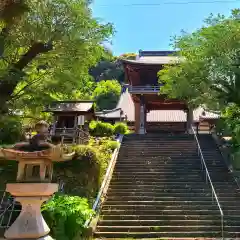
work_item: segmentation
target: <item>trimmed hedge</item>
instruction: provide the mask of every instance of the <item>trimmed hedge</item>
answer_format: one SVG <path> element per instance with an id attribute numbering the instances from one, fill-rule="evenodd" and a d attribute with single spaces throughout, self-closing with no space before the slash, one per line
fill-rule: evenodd
<path id="1" fill-rule="evenodd" d="M 128 126 L 124 123 L 118 122 L 120 123 L 115 123 L 114 128 L 114 133 L 115 135 L 120 134 L 127 134 L 129 131 Z"/>
<path id="2" fill-rule="evenodd" d="M 91 121 L 89 125 L 90 134 L 93 136 L 100 137 L 110 137 L 114 135 L 121 134 L 126 134 L 129 132 L 128 127 L 125 123 L 117 123 L 114 125 L 112 125 L 112 124 L 99 121 Z"/>

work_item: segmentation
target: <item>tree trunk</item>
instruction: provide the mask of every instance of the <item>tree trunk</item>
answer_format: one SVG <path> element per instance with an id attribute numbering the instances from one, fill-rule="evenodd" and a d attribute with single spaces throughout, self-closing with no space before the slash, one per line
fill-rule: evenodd
<path id="1" fill-rule="evenodd" d="M 10 100 L 13 93 L 16 87 L 21 80 L 24 75 L 23 69 L 35 58 L 39 55 L 39 54 L 48 52 L 53 49 L 52 48 L 52 44 L 36 43 L 34 43 L 29 49 L 19 60 L 19 61 L 11 65 L 7 73 L 0 82 L 0 113 L 5 111 L 6 109 L 6 103 Z"/>

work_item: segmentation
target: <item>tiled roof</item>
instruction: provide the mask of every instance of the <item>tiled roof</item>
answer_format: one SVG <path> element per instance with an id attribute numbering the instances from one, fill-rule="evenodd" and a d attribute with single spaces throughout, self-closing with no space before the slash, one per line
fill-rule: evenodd
<path id="1" fill-rule="evenodd" d="M 118 119 L 122 117 L 124 117 L 124 115 L 122 115 L 122 111 L 121 108 L 115 108 L 117 109 L 109 110 L 105 110 L 101 112 L 95 112 L 95 115 L 100 118 L 105 118 Z"/>
<path id="2" fill-rule="evenodd" d="M 93 106 L 94 101 L 58 101 L 60 102 L 55 102 L 51 104 L 51 105 L 47 107 L 45 111 L 48 112 L 87 112 L 91 110 Z"/>
<path id="3" fill-rule="evenodd" d="M 137 54 L 141 57 L 146 56 L 144 57 L 149 56 L 167 56 L 172 55 L 178 52 L 176 51 L 151 51 L 139 50 L 139 54 Z"/>
<path id="4" fill-rule="evenodd" d="M 123 60 L 123 62 L 137 64 L 152 64 L 159 65 L 164 64 L 175 63 L 179 61 L 180 59 L 178 57 L 172 56 L 163 56 L 157 57 L 159 56 L 154 56 L 152 57 L 148 56 L 146 57 L 140 57 L 136 60 Z"/>
<path id="5" fill-rule="evenodd" d="M 178 57 L 172 55 L 176 52 L 172 51 L 139 51 L 139 55 L 136 58 L 136 60 L 123 60 L 123 62 L 131 63 L 136 64 L 157 64 L 155 65 L 167 64 L 177 62 L 180 60 L 182 60 Z"/>
<path id="6" fill-rule="evenodd" d="M 187 115 L 184 111 L 178 110 L 153 110 L 148 113 L 147 114 L 147 122 L 186 122 L 187 120 Z M 127 119 L 130 123 L 135 121 L 134 115 L 135 113 L 133 100 L 132 100 L 131 96 L 127 90 L 126 92 L 122 93 L 117 108 L 121 108 L 124 113 L 124 115 L 127 115 Z M 205 111 L 204 108 L 200 107 L 196 109 L 195 109 L 193 113 L 193 117 L 195 122 L 198 122 L 204 111 L 206 116 L 202 116 L 206 119 L 214 119 L 219 117 L 219 115 L 211 112 Z"/>
<path id="7" fill-rule="evenodd" d="M 124 113 L 124 115 L 127 115 L 127 120 L 130 121 L 134 121 L 135 117 L 134 119 L 135 112 L 134 108 L 134 104 L 130 94 L 129 93 L 127 89 L 125 92 L 123 92 L 118 103 L 117 108 L 121 108 Z"/>

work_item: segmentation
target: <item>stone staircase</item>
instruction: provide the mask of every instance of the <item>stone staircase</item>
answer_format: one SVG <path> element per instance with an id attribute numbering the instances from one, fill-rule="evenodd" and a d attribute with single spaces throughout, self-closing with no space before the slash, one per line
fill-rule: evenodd
<path id="1" fill-rule="evenodd" d="M 143 136 L 135 135 L 131 135 L 124 138 L 110 184 L 107 196 L 102 206 L 99 219 L 95 233 L 95 237 L 100 239 L 109 238 L 115 239 L 120 238 L 180 238 L 221 237 L 221 218 L 219 209 L 215 201 L 212 201 L 212 192 L 209 184 L 205 184 L 205 176 L 201 169 L 201 163 L 198 155 L 195 141 L 193 135 L 177 134 L 179 135 L 160 135 L 148 134 Z M 216 184 L 216 190 L 220 197 L 221 203 L 225 211 L 228 211 L 228 215 L 225 220 L 227 224 L 225 228 L 225 235 L 232 236 L 236 236 L 240 230 L 239 226 L 240 220 L 240 215 L 238 218 L 238 204 L 237 200 L 238 194 L 235 183 L 227 171 L 216 149 L 206 143 L 204 143 L 204 149 L 210 172 Z M 216 160 L 212 162 L 213 157 Z"/>

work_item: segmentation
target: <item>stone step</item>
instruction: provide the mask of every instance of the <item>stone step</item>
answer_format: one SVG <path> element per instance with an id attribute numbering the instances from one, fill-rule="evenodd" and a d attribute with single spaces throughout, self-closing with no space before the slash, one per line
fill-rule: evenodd
<path id="1" fill-rule="evenodd" d="M 128 153 L 122 153 L 124 154 L 119 154 L 118 157 L 119 161 L 131 161 L 136 161 L 140 160 L 143 161 L 156 160 L 161 162 L 165 164 L 168 163 L 180 163 L 184 162 L 189 163 L 201 161 L 200 157 L 195 154 L 180 154 L 178 153 L 174 154 L 150 153 L 137 153 L 133 155 L 134 154 Z M 211 161 L 217 163 L 221 163 L 223 162 L 219 162 L 219 157 L 217 157 L 211 156 Z M 205 162 L 210 164 L 210 162 L 205 156 Z"/>
<path id="2" fill-rule="evenodd" d="M 137 178 L 141 179 L 148 178 L 148 177 L 152 179 L 154 178 L 160 180 L 167 182 L 167 181 L 171 182 L 171 180 L 182 182 L 190 181 L 195 182 L 201 182 L 205 181 L 205 177 L 204 175 L 200 176 L 196 175 L 186 176 L 169 175 L 161 175 L 157 172 L 137 173 L 131 172 L 127 172 L 129 173 L 114 173 L 113 178 L 113 179 L 117 179 L 121 178 L 124 179 L 125 177 L 129 178 L 132 176 L 133 178 Z M 213 178 L 212 176 L 212 181 L 219 181 L 222 179 L 221 176 Z M 228 179 L 223 180 L 226 181 L 232 180 L 231 179 L 229 176 Z"/>
<path id="3" fill-rule="evenodd" d="M 169 171 L 159 168 L 147 167 L 143 168 L 133 168 L 125 169 L 119 168 L 115 169 L 115 173 L 120 173 L 118 174 L 125 173 L 129 173 L 127 172 L 133 173 L 131 172 L 138 173 L 147 173 L 145 172 L 154 173 L 158 173 L 162 175 L 170 175 L 174 176 L 178 175 L 178 176 L 186 174 L 185 176 L 197 176 L 202 175 L 202 171 L 197 169 L 192 169 L 190 173 L 187 171 L 179 169 L 174 171 L 173 170 L 169 170 Z M 218 173 L 223 175 L 227 173 L 225 172 L 216 172 Z M 210 172 L 215 174 L 217 173 L 212 171 Z"/>
<path id="4" fill-rule="evenodd" d="M 195 185 L 193 184 L 197 183 L 201 184 L 199 186 L 203 187 L 207 185 L 206 180 L 205 182 L 206 178 L 205 174 L 189 176 L 183 176 L 179 174 L 179 176 L 176 175 L 178 174 L 172 175 L 175 179 L 171 178 L 171 174 L 164 175 L 154 174 L 155 172 L 151 175 L 151 172 L 142 174 L 143 173 L 140 173 L 128 172 L 128 174 L 124 174 L 119 172 L 118 173 L 114 173 L 113 177 L 112 175 L 111 183 L 114 183 L 122 185 L 122 184 L 126 184 L 130 183 L 134 184 L 138 184 L 142 182 L 148 184 L 165 184 L 167 185 L 177 183 L 180 179 L 184 180 L 179 182 L 181 186 L 185 183 L 187 183 L 184 185 L 190 186 Z M 221 181 L 213 181 L 213 177 L 212 180 L 214 186 L 229 186 L 238 188 L 237 185 L 231 177 L 228 177 L 228 178 Z M 193 183 L 192 183 L 188 181 L 189 179 L 193 179 Z M 135 175 L 130 175 L 133 174 Z"/>
<path id="5" fill-rule="evenodd" d="M 127 141 L 127 142 L 131 141 L 135 142 L 140 141 L 157 141 L 161 140 L 162 141 L 166 140 L 171 141 L 169 140 L 175 141 L 179 140 L 184 141 L 195 141 L 193 136 L 185 135 L 175 136 L 177 135 L 149 135 L 147 134 L 143 136 L 137 135 L 139 136 L 130 137 L 132 136 L 124 136 L 123 142 Z"/>
<path id="6" fill-rule="evenodd" d="M 185 239 L 188 237 L 198 238 L 201 237 L 220 237 L 222 236 L 221 232 L 217 231 L 218 232 L 210 231 L 200 231 L 182 232 L 172 231 L 170 232 L 150 232 L 146 233 L 140 232 L 95 232 L 95 237 L 97 237 L 101 236 L 101 238 L 104 237 L 117 239 L 116 238 L 163 238 L 180 238 Z"/>
<path id="7" fill-rule="evenodd" d="M 198 161 L 190 163 L 183 162 L 178 164 L 174 162 L 169 162 L 165 163 L 160 161 L 151 161 L 151 160 L 143 162 L 134 162 L 128 161 L 122 162 L 119 160 L 118 160 L 115 168 L 142 168 L 154 166 L 155 167 L 160 167 L 164 169 L 177 169 L 175 170 L 181 169 L 185 170 L 192 169 L 196 169 L 200 170 L 201 169 L 200 167 L 201 163 Z M 226 171 L 226 168 L 223 164 L 222 166 L 220 165 L 215 164 L 213 165 L 208 164 L 208 169 L 217 170 L 222 170 Z"/>
<path id="8" fill-rule="evenodd" d="M 200 159 L 183 159 L 177 160 L 173 159 L 169 160 L 164 160 L 156 158 L 139 158 L 135 159 L 129 158 L 121 158 L 123 159 L 118 159 L 116 164 L 121 166 L 123 165 L 127 166 L 130 165 L 135 165 L 136 167 L 140 165 L 150 165 L 148 164 L 163 166 L 176 167 L 180 168 L 185 166 L 186 168 L 191 166 L 200 169 L 201 165 L 201 163 Z M 215 164 L 214 166 L 224 167 L 226 166 L 217 165 L 217 163 L 211 163 L 211 164 Z M 211 166 L 209 162 L 209 164 L 210 168 Z"/>
<path id="9" fill-rule="evenodd" d="M 196 141 L 191 138 L 182 138 L 166 137 L 160 137 L 156 138 L 152 138 L 132 139 L 123 139 L 123 143 L 135 144 L 138 143 L 142 144 L 145 143 L 153 143 L 151 142 L 160 143 L 167 143 L 165 142 L 174 143 L 178 143 L 178 142 L 182 143 L 187 142 L 192 143 L 196 143 L 194 142 Z"/>
<path id="10" fill-rule="evenodd" d="M 200 159 L 194 159 L 192 160 L 186 159 L 178 161 L 172 160 L 174 159 L 169 160 L 165 161 L 167 160 L 154 159 L 154 158 L 148 160 L 142 159 L 132 159 L 128 158 L 130 159 L 118 159 L 116 163 L 116 166 L 120 166 L 128 168 L 129 167 L 144 167 L 150 165 L 154 165 L 171 168 L 185 169 L 192 168 L 200 168 L 198 167 L 202 164 L 201 163 Z M 226 171 L 226 165 L 214 162 L 215 163 L 211 162 L 212 163 L 206 163 L 208 168 L 214 168 L 225 169 Z"/>
<path id="11" fill-rule="evenodd" d="M 112 194 L 114 195 L 129 194 L 131 195 L 144 192 L 145 194 L 154 192 L 159 194 L 164 193 L 197 193 L 195 194 L 203 193 L 207 193 L 212 194 L 212 190 L 210 187 L 206 188 L 199 189 L 189 188 L 180 187 L 178 188 L 164 188 L 152 186 L 148 187 L 139 187 L 138 185 L 130 186 L 125 185 L 119 186 L 110 185 L 109 190 L 109 195 Z M 240 191 L 237 189 L 228 188 L 223 190 L 219 188 L 215 188 L 217 195 L 221 196 L 224 194 L 228 194 L 232 196 L 240 197 Z M 220 191 L 220 195 L 218 194 Z"/>
<path id="12" fill-rule="evenodd" d="M 165 225 L 184 226 L 194 226 L 198 225 L 219 226 L 221 225 L 221 220 L 219 219 L 213 219 L 215 220 L 207 219 L 203 220 L 199 219 L 195 220 L 141 220 L 135 219 L 137 220 L 100 220 L 99 222 L 99 226 L 105 226 L 103 225 L 110 226 L 154 226 L 152 225 L 161 226 Z M 236 221 L 231 223 L 234 224 L 231 226 L 240 226 L 240 220 Z"/>
<path id="13" fill-rule="evenodd" d="M 127 157 L 132 158 L 147 157 L 158 158 L 164 160 L 165 160 L 168 158 L 175 158 L 175 160 L 181 160 L 181 158 L 191 159 L 192 158 L 196 160 L 201 158 L 198 156 L 196 151 L 189 152 L 177 151 L 172 151 L 171 153 L 170 149 L 168 152 L 159 151 L 153 152 L 155 151 L 143 151 L 145 152 L 139 151 L 135 151 L 135 153 L 128 151 L 130 152 L 124 151 L 125 152 L 120 152 L 118 156 L 119 156 L 120 160 L 121 158 L 125 158 Z M 216 160 L 220 159 L 219 158 L 219 156 L 210 155 L 206 155 L 206 160 L 207 162 L 208 158 L 213 158 Z"/>
<path id="14" fill-rule="evenodd" d="M 195 200 L 204 201 L 209 201 L 210 198 L 211 200 L 211 196 L 181 196 L 181 198 L 180 198 L 176 196 L 145 196 L 137 195 L 139 196 L 133 195 L 135 196 L 126 195 L 116 196 L 108 195 L 107 199 L 109 200 L 122 201 L 139 201 L 137 200 L 146 201 L 150 201 L 148 200 L 157 201 L 197 201 Z M 233 201 L 237 199 L 233 196 L 222 196 L 218 199 L 221 201 Z"/>
<path id="15" fill-rule="evenodd" d="M 124 157 L 118 158 L 117 163 L 126 164 L 150 164 L 148 163 L 167 165 L 171 165 L 180 166 L 185 164 L 190 165 L 190 164 L 193 166 L 202 164 L 201 163 L 201 161 L 199 157 L 180 157 L 178 156 L 177 158 L 173 157 L 152 156 L 148 157 L 149 156 L 139 156 L 137 157 Z M 212 159 L 210 163 L 210 161 L 205 161 L 206 164 L 210 167 L 219 166 L 225 168 L 226 168 L 226 166 L 224 162 Z"/>
<path id="16" fill-rule="evenodd" d="M 184 178 L 179 178 L 175 179 L 163 177 L 158 175 L 159 174 L 152 174 L 152 176 L 149 172 L 149 174 L 142 174 L 134 175 L 130 174 L 124 175 L 116 175 L 116 174 L 112 176 L 112 181 L 119 181 L 117 180 L 126 181 L 124 180 L 128 181 L 133 179 L 136 180 L 142 181 L 148 179 L 154 181 L 159 181 L 159 182 L 172 184 L 177 182 L 181 184 L 189 182 L 189 177 L 188 179 Z M 233 180 L 229 178 L 230 179 L 221 179 L 217 181 L 217 180 L 214 181 L 214 185 L 217 185 L 217 183 L 222 184 L 226 184 L 233 183 Z M 200 184 L 205 183 L 205 177 L 204 175 L 204 180 L 203 182 L 203 177 L 199 179 L 200 178 L 195 179 L 197 178 L 191 179 L 190 183 L 195 184 Z"/>
<path id="17" fill-rule="evenodd" d="M 174 214 L 172 215 L 183 214 L 188 215 L 195 214 L 202 215 L 206 215 L 206 214 L 219 216 L 220 214 L 219 209 L 197 209 L 193 210 L 187 209 L 186 210 L 182 209 L 165 209 L 157 211 L 153 209 L 154 210 L 142 209 L 104 209 L 100 212 L 105 215 L 107 214 L 114 215 L 132 215 L 136 214 L 143 215 L 153 215 L 157 213 L 164 215 L 169 215 Z M 233 212 L 240 214 L 240 210 L 231 210 L 227 212 L 229 214 Z"/>
<path id="18" fill-rule="evenodd" d="M 148 152 L 154 152 L 158 151 L 159 153 L 163 152 L 167 152 L 171 151 L 173 152 L 175 151 L 180 152 L 178 151 L 185 152 L 195 152 L 197 151 L 197 147 L 196 146 L 192 146 L 188 144 L 183 145 L 179 144 L 178 146 L 172 146 L 168 144 L 159 146 L 156 146 L 156 143 L 154 146 L 150 147 L 147 145 L 141 145 L 137 144 L 139 145 L 130 145 L 124 146 L 125 145 L 120 146 L 123 147 L 124 151 L 131 152 L 139 152 L 137 151 L 143 152 L 141 151 Z M 212 153 L 214 152 L 206 151 L 206 153 Z M 120 150 L 120 152 L 124 152 L 122 151 Z"/>
<path id="19" fill-rule="evenodd" d="M 140 182 L 156 184 L 163 187 L 165 186 L 168 187 L 175 187 L 173 186 L 179 187 L 177 186 L 183 187 L 183 186 L 187 188 L 193 186 L 197 188 L 198 187 L 205 187 L 209 185 L 204 181 L 196 181 L 192 182 L 186 181 L 181 181 L 181 182 L 174 180 L 176 179 L 163 180 L 157 176 L 153 176 L 150 178 L 143 176 L 134 176 L 136 177 L 128 176 L 121 176 L 117 177 L 117 176 L 112 178 L 110 184 L 122 185 L 125 184 Z M 220 187 L 218 188 L 224 187 L 224 188 L 228 186 L 231 187 L 235 187 L 233 188 L 239 189 L 236 183 L 237 182 L 232 181 L 228 182 L 229 181 L 215 181 L 214 183 L 214 187 Z"/>
<path id="20" fill-rule="evenodd" d="M 217 210 L 219 213 L 219 208 L 216 202 L 214 201 L 209 200 L 209 202 L 205 201 L 207 202 L 203 204 L 183 204 L 169 205 L 167 201 L 161 204 L 163 205 L 155 204 L 157 205 L 147 204 L 128 204 L 130 205 L 122 204 L 117 204 L 119 205 L 113 204 L 109 204 L 109 202 L 104 203 L 102 210 L 127 210 L 125 211 L 132 210 L 140 210 L 138 211 L 145 210 L 153 210 L 160 211 L 169 209 L 170 210 L 183 210 L 181 211 L 191 210 L 195 211 L 196 210 L 205 210 L 203 209 L 212 210 Z M 229 211 L 240 211 L 240 206 L 235 204 L 233 201 L 231 205 L 225 204 L 221 204 L 221 207 L 224 212 L 229 213 Z M 229 204 L 231 203 L 230 201 Z"/>
<path id="21" fill-rule="evenodd" d="M 127 171 L 115 171 L 114 174 L 116 175 L 120 175 L 124 176 L 125 175 L 129 175 L 133 173 L 136 175 L 153 174 L 162 176 L 166 176 L 171 175 L 172 177 L 173 178 L 178 177 L 182 178 L 183 177 L 202 177 L 203 174 L 199 172 L 193 173 L 195 172 L 191 173 L 191 172 L 186 175 L 183 175 L 172 172 L 165 172 L 157 169 L 155 172 L 154 169 L 151 171 L 147 169 L 144 170 L 140 169 L 135 169 L 135 172 L 133 168 L 132 172 L 131 170 Z M 230 175 L 228 173 L 224 173 L 220 175 L 223 177 L 228 176 Z M 216 173 L 212 173 L 213 176 L 217 174 Z"/>
<path id="22" fill-rule="evenodd" d="M 143 189 L 136 190 L 136 189 L 128 187 L 125 191 L 118 194 L 115 193 L 117 192 L 112 192 L 110 191 L 108 196 L 115 196 L 115 197 L 119 196 L 134 197 L 138 196 L 149 197 L 174 197 L 178 198 L 187 197 L 211 197 L 212 195 L 211 191 L 210 190 L 205 192 L 192 192 L 188 191 L 178 192 L 164 192 L 160 190 L 152 188 L 147 190 Z M 240 200 L 240 195 L 239 193 L 231 192 L 230 193 L 226 192 L 221 192 L 216 195 L 220 198 L 221 197 L 234 197 Z"/>
<path id="23" fill-rule="evenodd" d="M 102 208 L 102 211 L 107 210 L 119 211 L 122 210 L 126 211 L 131 210 L 140 211 L 144 210 L 145 212 L 146 210 L 153 211 L 160 211 L 160 212 L 164 210 L 180 210 L 184 211 L 191 210 L 201 210 L 205 209 L 209 210 L 213 210 L 215 211 L 219 209 L 217 205 L 218 204 L 213 203 L 210 201 L 204 205 L 203 204 L 199 205 L 178 205 L 180 204 L 172 205 L 167 205 L 167 203 L 166 203 L 162 205 L 152 205 L 148 204 L 140 205 L 141 204 L 136 205 L 132 204 L 126 205 L 110 205 L 107 203 L 104 204 Z M 240 206 L 231 206 L 231 208 L 227 210 L 240 210 Z"/>
<path id="24" fill-rule="evenodd" d="M 115 167 L 115 172 L 119 173 L 124 172 L 147 172 L 145 171 L 154 172 L 159 172 L 164 175 L 165 175 L 174 174 L 172 175 L 179 174 L 185 174 L 190 172 L 192 174 L 198 174 L 200 175 L 204 173 L 200 168 L 186 169 L 177 169 L 167 168 L 163 168 L 160 166 L 152 166 L 148 165 L 150 166 L 140 167 L 131 167 L 127 168 L 119 167 Z M 226 173 L 227 172 L 222 169 L 218 169 L 214 170 L 212 169 L 208 169 L 208 172 L 211 173 L 226 174 Z"/>
<path id="25" fill-rule="evenodd" d="M 204 182 L 198 182 L 198 183 L 197 187 L 195 184 L 197 183 L 193 182 L 194 183 L 188 182 L 179 182 L 163 181 L 157 177 L 158 178 L 150 178 L 152 179 L 144 178 L 124 178 L 120 177 L 111 180 L 110 185 L 118 186 L 119 185 L 123 185 L 125 186 L 130 184 L 132 185 L 133 184 L 156 185 L 164 189 L 173 188 L 197 188 L 195 189 L 206 188 L 208 185 Z M 232 182 L 230 183 L 226 182 L 216 183 L 214 181 L 214 188 L 223 188 L 221 187 L 227 188 L 231 188 L 239 189 L 236 183 Z"/>
<path id="26" fill-rule="evenodd" d="M 206 188 L 162 188 L 158 186 L 152 185 L 110 185 L 109 190 L 109 194 L 118 195 L 120 195 L 124 193 L 132 194 L 141 193 L 144 191 L 145 194 L 149 193 L 151 194 L 153 192 L 161 194 L 164 193 L 174 193 L 172 194 L 178 193 L 176 194 L 185 193 L 194 193 L 198 194 L 203 193 L 210 194 L 212 193 L 212 189 L 210 187 Z M 233 193 L 237 195 L 235 196 L 240 196 L 240 192 L 239 190 L 231 189 L 226 189 L 222 192 L 220 188 L 216 189 L 215 187 L 215 191 L 221 191 L 221 194 L 225 194 L 224 195 L 228 194 L 228 193 L 232 195 Z"/>
<path id="27" fill-rule="evenodd" d="M 116 214 L 110 214 L 104 215 L 104 214 L 99 218 L 102 220 L 129 220 L 152 220 L 156 221 L 159 220 L 174 221 L 178 220 L 180 221 L 189 220 L 193 220 L 197 221 L 202 220 L 211 220 L 209 221 L 221 220 L 221 216 L 219 215 L 213 215 L 207 214 L 209 213 L 198 215 L 200 214 L 194 214 L 194 213 L 186 215 L 178 214 L 172 214 L 170 213 L 166 215 L 158 214 L 160 213 L 156 212 L 153 214 L 143 214 L 145 215 L 137 214 L 127 214 L 122 215 Z M 237 215 L 233 216 L 225 216 L 224 219 L 229 222 L 233 221 L 237 221 L 240 219 L 240 215 Z"/>
<path id="28" fill-rule="evenodd" d="M 178 192 L 184 192 L 182 193 L 189 192 L 198 192 L 196 193 L 203 192 L 211 192 L 211 190 L 210 186 L 207 186 L 198 188 L 194 188 L 194 186 L 190 187 L 191 186 L 185 187 L 184 185 L 182 186 L 169 188 L 167 187 L 162 187 L 162 186 L 155 183 L 143 183 L 139 181 L 137 183 L 119 184 L 120 183 L 116 184 L 111 183 L 109 187 L 109 191 L 114 194 L 117 192 L 122 192 L 126 190 L 129 191 L 140 191 L 144 190 L 149 191 L 156 191 L 173 193 Z"/>
<path id="29" fill-rule="evenodd" d="M 174 177 L 174 181 L 184 181 L 184 182 L 188 181 L 192 181 L 196 182 L 201 181 L 199 182 L 205 181 L 205 176 L 203 175 L 191 175 L 187 176 L 177 175 L 169 175 L 171 174 L 165 175 L 161 175 L 161 173 L 157 172 L 138 172 L 140 173 L 129 172 L 121 173 L 117 172 L 119 173 L 114 173 L 113 178 L 117 178 L 126 177 L 130 178 L 132 176 L 133 178 L 137 178 L 138 177 L 140 179 L 144 177 L 146 178 L 151 177 L 151 178 L 156 177 L 160 180 L 167 181 L 171 181 Z M 220 181 L 224 178 L 222 177 L 226 178 L 222 181 L 228 182 L 226 181 L 233 181 L 231 176 L 211 176 L 212 182 L 219 181 Z"/>
<path id="30" fill-rule="evenodd" d="M 210 201 L 211 204 L 215 204 L 215 200 L 213 203 L 211 200 L 199 201 L 198 200 L 192 201 L 179 201 L 181 200 L 173 201 L 151 201 L 153 200 L 143 201 L 140 200 L 136 201 L 117 201 L 105 199 L 107 200 L 104 202 L 104 206 L 107 205 L 124 205 L 128 206 L 129 205 L 146 205 L 148 204 L 157 206 L 160 205 L 166 205 L 170 206 L 175 205 L 184 206 L 193 205 L 208 205 Z M 231 206 L 239 206 L 238 202 L 236 202 L 222 201 L 221 203 L 222 205 L 226 204 L 231 203 Z M 240 222 L 240 219 L 239 220 Z"/>
<path id="31" fill-rule="evenodd" d="M 177 164 L 175 165 L 184 164 L 192 164 L 201 163 L 200 157 L 185 157 L 187 156 L 182 157 L 178 156 L 173 158 L 168 156 L 146 156 L 146 154 L 143 158 L 143 156 L 120 157 L 118 158 L 117 162 L 130 163 L 141 163 L 143 164 L 150 161 L 151 162 L 156 162 L 164 164 Z M 211 166 L 212 164 L 217 165 L 224 166 L 225 168 L 224 162 L 220 161 L 217 159 L 211 159 L 211 161 L 204 161 Z"/>
<path id="32" fill-rule="evenodd" d="M 116 226 L 99 226 L 97 227 L 97 231 L 102 232 L 109 232 L 107 231 L 116 232 L 169 232 L 174 231 L 183 232 L 190 231 L 188 232 L 195 231 L 221 231 L 221 224 L 217 225 L 191 225 L 193 226 L 184 225 L 180 226 L 176 225 L 163 226 L 159 225 L 147 226 L 126 226 L 122 225 Z M 232 232 L 233 231 L 238 231 L 239 226 L 231 227 Z M 227 226 L 225 226 L 226 230 Z"/>

